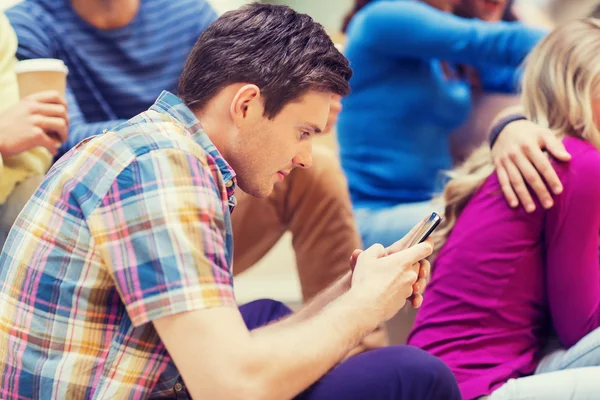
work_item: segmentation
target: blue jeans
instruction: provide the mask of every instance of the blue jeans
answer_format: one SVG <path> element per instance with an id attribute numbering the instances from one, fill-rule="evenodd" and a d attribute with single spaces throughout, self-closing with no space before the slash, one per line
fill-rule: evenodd
<path id="1" fill-rule="evenodd" d="M 356 220 L 363 242 L 365 248 L 377 243 L 381 244 L 386 247 L 389 246 L 403 237 L 417 224 L 434 211 L 440 213 L 441 205 L 430 200 L 422 202 L 399 204 L 393 207 L 377 209 L 355 208 L 354 212 Z"/>
<path id="2" fill-rule="evenodd" d="M 600 327 L 583 337 L 577 344 L 568 349 L 557 347 L 541 360 L 533 376 L 510 380 L 489 396 L 489 400 L 531 400 L 594 399 L 598 399 L 600 392 Z"/>
<path id="3" fill-rule="evenodd" d="M 356 355 L 339 364 L 306 390 L 297 396 L 294 400 L 329 400 L 333 399 L 362 400 L 461 400 L 458 386 L 452 373 L 442 361 L 417 348 L 410 346 L 393 346 L 378 349 Z M 248 329 L 252 330 L 278 320 L 292 313 L 283 303 L 270 300 L 258 300 L 240 307 L 240 311 Z M 179 380 L 171 393 L 163 393 L 163 397 L 154 396 L 150 398 L 189 399 L 183 381 Z"/>

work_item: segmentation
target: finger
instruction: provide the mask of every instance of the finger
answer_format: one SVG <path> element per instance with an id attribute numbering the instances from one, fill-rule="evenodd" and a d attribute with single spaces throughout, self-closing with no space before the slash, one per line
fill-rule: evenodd
<path id="1" fill-rule="evenodd" d="M 496 166 L 496 171 L 499 182 L 504 195 L 510 207 L 514 208 L 518 206 L 519 204 L 518 198 L 513 190 L 511 183 L 505 168 L 504 167 L 501 162 L 498 162 Z"/>
<path id="2" fill-rule="evenodd" d="M 401 263 L 412 267 L 414 264 L 418 264 L 419 261 L 424 259 L 432 254 L 433 248 L 431 241 L 428 238 L 428 240 L 410 247 L 399 252 L 389 255 L 386 259 L 392 264 L 396 264 Z M 419 272 L 418 265 L 415 269 L 415 273 L 418 275 Z"/>
<path id="3" fill-rule="evenodd" d="M 44 116 L 55 117 L 61 118 L 65 120 L 68 120 L 67 110 L 66 106 L 62 104 L 58 104 L 37 102 L 34 107 L 33 112 Z"/>
<path id="4" fill-rule="evenodd" d="M 393 254 L 404 250 L 421 227 L 424 222 L 428 217 L 426 217 L 418 223 L 401 239 L 390 245 L 387 249 L 388 254 Z"/>
<path id="5" fill-rule="evenodd" d="M 514 164 L 511 160 L 504 160 L 504 166 L 506 170 L 511 184 L 520 202 L 524 207 L 527 212 L 533 212 L 535 209 L 535 205 L 527 188 L 524 181 L 522 176 L 518 168 Z"/>
<path id="6" fill-rule="evenodd" d="M 51 103 L 64 105 L 66 108 L 66 102 L 64 98 L 56 91 L 50 90 L 52 91 L 43 91 L 34 93 L 26 97 L 26 99 L 34 100 L 35 101 L 45 103 Z"/>
<path id="7" fill-rule="evenodd" d="M 413 285 L 413 294 L 419 293 L 423 293 L 426 287 L 427 283 L 427 279 L 423 278 L 419 278 Z"/>
<path id="8" fill-rule="evenodd" d="M 532 162 L 532 157 L 542 157 L 554 175 L 556 175 L 548 160 L 548 158 L 544 156 L 542 151 L 538 148 L 533 149 L 525 145 L 522 149 L 524 154 L 516 154 L 513 160 L 520 171 L 525 181 L 526 181 L 536 194 L 542 205 L 546 208 L 552 207 L 553 203 L 552 197 L 548 190 L 544 181 L 539 174 L 540 170 L 535 168 Z"/>
<path id="9" fill-rule="evenodd" d="M 544 136 L 543 143 L 547 151 L 553 156 L 559 160 L 565 162 L 569 161 L 571 159 L 571 155 L 567 151 L 562 141 L 555 135 L 548 131 L 548 134 Z"/>
<path id="10" fill-rule="evenodd" d="M 58 148 L 60 147 L 61 143 L 47 135 L 41 128 L 34 127 L 35 133 L 35 146 L 41 146 L 45 148 L 54 156 L 58 153 Z"/>
<path id="11" fill-rule="evenodd" d="M 349 261 L 352 272 L 353 271 L 355 267 L 359 256 L 363 251 L 362 249 L 355 249 L 350 257 L 350 261 Z"/>
<path id="12" fill-rule="evenodd" d="M 431 265 L 429 261 L 427 260 L 422 260 L 420 263 L 419 278 L 429 279 L 431 270 Z"/>
<path id="13" fill-rule="evenodd" d="M 60 141 L 66 141 L 68 134 L 68 127 L 66 122 L 64 119 L 55 117 L 47 117 L 39 115 L 35 119 L 35 125 L 41 128 L 48 133 L 55 133 Z"/>
<path id="14" fill-rule="evenodd" d="M 558 194 L 562 193 L 563 189 L 563 185 L 558 176 L 549 159 L 545 153 L 539 150 L 534 152 L 529 157 L 536 168 L 543 177 L 554 194 Z M 561 147 L 563 142 L 560 142 Z"/>
<path id="15" fill-rule="evenodd" d="M 410 299 L 411 305 L 415 308 L 420 308 L 423 302 L 423 295 L 419 294 L 415 294 L 410 297 Z"/>

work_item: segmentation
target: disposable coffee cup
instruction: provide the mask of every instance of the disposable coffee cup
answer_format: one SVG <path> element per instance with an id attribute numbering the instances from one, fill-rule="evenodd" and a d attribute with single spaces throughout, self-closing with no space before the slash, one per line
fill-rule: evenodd
<path id="1" fill-rule="evenodd" d="M 68 69 L 62 60 L 56 59 L 30 59 L 21 61 L 16 64 L 15 71 L 18 81 L 20 98 L 22 98 L 37 92 L 52 90 L 56 91 L 64 97 L 66 89 L 66 80 Z"/>

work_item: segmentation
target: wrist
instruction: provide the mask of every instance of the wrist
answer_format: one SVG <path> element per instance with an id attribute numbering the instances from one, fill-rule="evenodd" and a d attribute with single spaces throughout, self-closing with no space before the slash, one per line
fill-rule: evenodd
<path id="1" fill-rule="evenodd" d="M 490 148 L 492 148 L 500 135 L 505 128 L 510 124 L 516 121 L 527 120 L 525 116 L 521 114 L 511 114 L 502 118 L 495 122 L 490 130 L 489 138 Z"/>
<path id="2" fill-rule="evenodd" d="M 377 305 L 377 303 L 373 296 L 372 296 L 360 289 L 353 287 L 341 297 L 348 305 L 353 310 L 352 315 L 360 319 L 360 326 L 365 329 L 365 334 L 374 331 L 384 320 L 383 311 Z"/>

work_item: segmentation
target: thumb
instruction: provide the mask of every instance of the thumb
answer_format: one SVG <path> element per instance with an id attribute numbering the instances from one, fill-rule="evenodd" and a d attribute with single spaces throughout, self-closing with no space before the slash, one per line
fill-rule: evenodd
<path id="1" fill-rule="evenodd" d="M 561 161 L 566 162 L 571 159 L 571 155 L 567 151 L 562 141 L 555 135 L 551 133 L 549 133 L 543 136 L 543 143 L 546 149 L 552 156 Z"/>
<path id="2" fill-rule="evenodd" d="M 358 258 L 363 251 L 362 249 L 358 249 L 354 250 L 351 256 L 349 261 L 351 270 L 353 271 L 356 265 Z"/>

